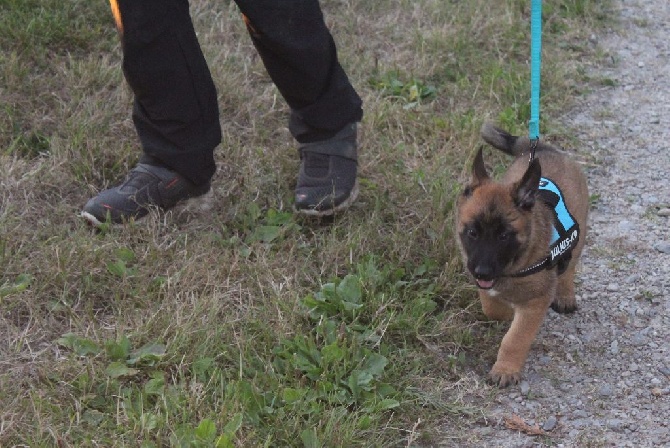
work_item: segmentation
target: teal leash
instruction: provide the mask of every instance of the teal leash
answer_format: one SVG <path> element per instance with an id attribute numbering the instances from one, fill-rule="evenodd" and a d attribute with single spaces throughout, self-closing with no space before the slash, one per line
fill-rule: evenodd
<path id="1" fill-rule="evenodd" d="M 542 25 L 542 0 L 531 0 L 531 84 L 530 118 L 529 125 L 529 138 L 531 142 L 531 151 L 530 158 L 533 159 L 535 155 L 535 150 L 540 136 L 539 130 L 540 92 L 541 68 L 541 47 Z"/>

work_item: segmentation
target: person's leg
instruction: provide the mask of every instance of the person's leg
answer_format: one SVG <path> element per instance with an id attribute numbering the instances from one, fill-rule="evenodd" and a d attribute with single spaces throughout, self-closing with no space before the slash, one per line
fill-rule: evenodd
<path id="1" fill-rule="evenodd" d="M 289 129 L 298 142 L 302 161 L 296 192 L 296 209 L 305 214 L 326 215 L 347 207 L 356 195 L 357 152 L 356 125 L 362 118 L 362 102 L 338 61 L 335 43 L 325 24 L 318 0 L 235 0 L 244 16 L 251 37 L 271 78 L 291 109 Z"/>
<path id="2" fill-rule="evenodd" d="M 133 118 L 143 151 L 139 165 L 131 171 L 123 184 L 102 192 L 86 204 L 82 215 L 94 223 L 103 221 L 109 212 L 114 223 L 144 216 L 150 206 L 168 209 L 183 199 L 203 194 L 209 190 L 209 182 L 215 171 L 213 152 L 221 140 L 221 135 L 216 90 L 193 28 L 187 0 L 111 0 L 112 9 L 120 32 L 123 51 L 123 68 L 125 77 L 135 96 Z"/>

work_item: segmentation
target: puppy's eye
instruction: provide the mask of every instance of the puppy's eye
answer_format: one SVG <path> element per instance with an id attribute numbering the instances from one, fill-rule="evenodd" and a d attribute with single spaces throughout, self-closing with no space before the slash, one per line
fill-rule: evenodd
<path id="1" fill-rule="evenodd" d="M 468 237 L 469 238 L 475 240 L 477 239 L 479 235 L 476 229 L 470 228 L 468 228 L 466 233 Z"/>
<path id="2" fill-rule="evenodd" d="M 510 236 L 510 232 L 503 232 L 498 235 L 498 239 L 503 242 L 505 242 L 509 240 Z"/>

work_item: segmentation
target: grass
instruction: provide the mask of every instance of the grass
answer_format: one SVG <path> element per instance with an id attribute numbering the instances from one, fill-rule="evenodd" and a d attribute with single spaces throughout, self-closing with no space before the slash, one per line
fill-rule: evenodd
<path id="1" fill-rule="evenodd" d="M 524 134 L 528 116 L 529 2 L 516 0 L 455 2 L 431 1 L 322 2 L 344 65 L 366 104 L 361 139 L 361 197 L 348 213 L 329 222 L 303 220 L 290 213 L 298 159 L 286 127 L 287 109 L 264 71 L 233 3 L 191 1 L 192 16 L 218 88 L 224 139 L 217 153 L 219 165 L 209 210 L 195 207 L 150 216 L 144 222 L 94 233 L 75 216 L 90 196 L 121 178 L 138 160 L 138 146 L 130 118 L 131 95 L 121 76 L 118 40 L 106 2 L 0 0 L 0 186 L 0 446 L 416 446 L 477 444 L 464 429 L 486 408 L 495 393 L 483 380 L 505 326 L 483 322 L 473 290 L 466 282 L 451 235 L 452 205 L 479 141 L 478 130 L 484 120 L 493 119 L 514 132 Z M 558 0 L 545 8 L 542 101 L 542 131 L 561 141 L 557 119 L 586 87 L 579 60 L 597 55 L 585 37 L 607 22 L 605 3 L 585 0 Z"/>

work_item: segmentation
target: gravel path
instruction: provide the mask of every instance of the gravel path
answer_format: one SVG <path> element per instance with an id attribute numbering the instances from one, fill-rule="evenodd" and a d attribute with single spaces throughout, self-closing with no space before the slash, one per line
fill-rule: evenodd
<path id="1" fill-rule="evenodd" d="M 604 87 L 587 96 L 578 107 L 565 117 L 565 122 L 587 146 L 579 151 L 596 156 L 596 165 L 588 170 L 591 194 L 598 195 L 590 217 L 590 230 L 577 289 L 579 309 L 574 315 L 565 316 L 550 312 L 534 345 L 525 369 L 525 379 L 519 386 L 499 392 L 487 418 L 472 428 L 472 446 L 501 447 L 670 447 L 670 261 L 670 36 L 670 2 L 666 0 L 618 0 L 615 5 L 621 16 L 621 29 L 593 37 L 612 57 L 610 67 L 594 67 L 589 75 L 614 80 L 615 87 Z M 529 425 L 522 431 L 509 428 L 511 416 L 520 416 L 520 426 Z M 546 433 L 546 437 L 526 435 L 535 426 Z"/>

